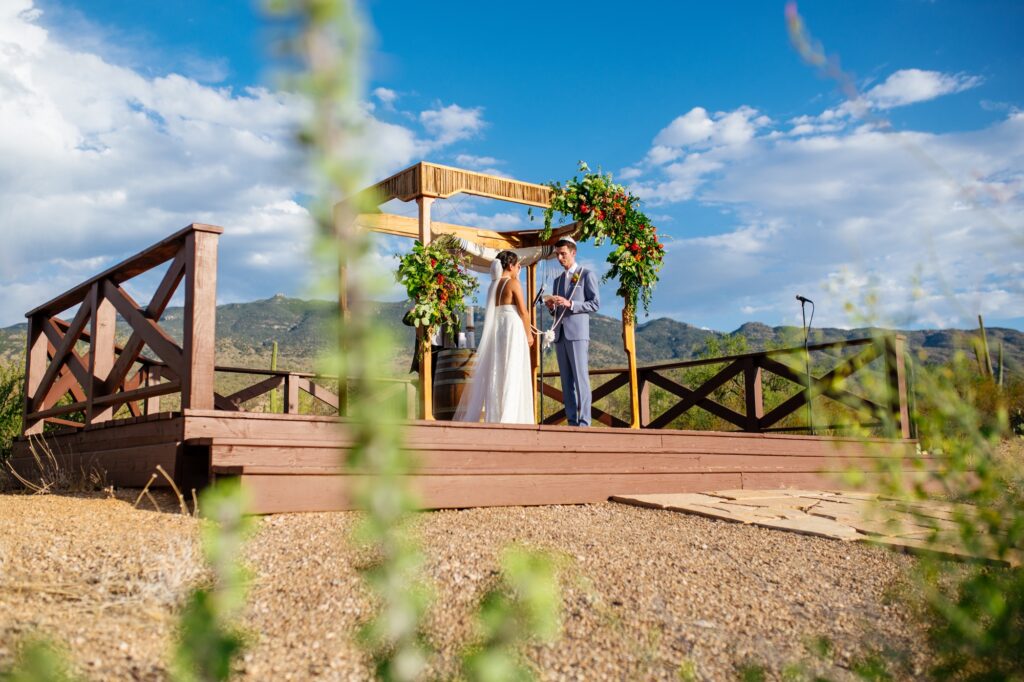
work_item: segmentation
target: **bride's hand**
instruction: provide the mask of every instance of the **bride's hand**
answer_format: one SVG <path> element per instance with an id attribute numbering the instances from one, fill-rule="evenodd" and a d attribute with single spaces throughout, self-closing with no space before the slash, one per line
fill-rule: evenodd
<path id="1" fill-rule="evenodd" d="M 528 343 L 529 347 L 533 347 L 535 343 L 535 337 L 533 333 L 528 333 L 527 335 Z"/>

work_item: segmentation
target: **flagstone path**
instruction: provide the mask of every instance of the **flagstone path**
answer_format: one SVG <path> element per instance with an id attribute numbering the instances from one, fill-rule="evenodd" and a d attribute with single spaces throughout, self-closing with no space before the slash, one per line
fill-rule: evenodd
<path id="1" fill-rule="evenodd" d="M 912 552 L 929 552 L 957 559 L 977 559 L 959 548 L 940 541 L 943 536 L 955 537 L 957 514 L 969 519 L 973 512 L 972 506 L 929 501 L 901 501 L 863 492 L 785 489 L 765 490 L 740 489 L 700 493 L 628 495 L 613 496 L 611 500 L 622 503 L 699 515 L 710 518 L 847 541 L 863 541 Z M 998 564 L 1008 563 L 992 559 Z"/>

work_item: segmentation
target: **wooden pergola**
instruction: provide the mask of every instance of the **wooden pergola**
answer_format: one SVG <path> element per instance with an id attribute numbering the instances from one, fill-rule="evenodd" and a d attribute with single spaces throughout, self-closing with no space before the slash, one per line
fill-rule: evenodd
<path id="1" fill-rule="evenodd" d="M 426 162 L 420 162 L 387 178 L 364 190 L 378 207 L 394 199 L 406 202 L 416 201 L 419 215 L 415 218 L 379 212 L 355 215 L 356 225 L 375 232 L 420 240 L 425 245 L 437 236 L 450 235 L 493 249 L 516 249 L 550 246 L 563 237 L 575 235 L 577 224 L 572 223 L 556 228 L 548 239 L 541 239 L 540 230 L 524 230 L 501 232 L 474 226 L 457 225 L 431 221 L 432 206 L 437 199 L 447 199 L 457 194 L 467 194 L 544 209 L 550 205 L 551 191 L 547 186 Z M 639 398 L 635 338 L 635 322 L 623 315 L 623 342 L 628 361 L 631 404 L 630 427 L 640 428 Z M 420 362 L 420 417 L 429 420 L 433 419 L 431 362 Z M 536 398 L 540 387 L 537 376 L 541 350 L 539 342 L 530 350 L 536 410 L 539 402 Z M 536 262 L 527 267 L 527 296 L 532 303 L 536 296 Z M 530 314 L 533 325 L 537 325 L 537 309 L 531 305 Z M 336 217 L 346 215 L 339 203 Z M 419 342 L 422 348 L 424 340 L 420 329 Z M 340 301 L 343 311 L 346 302 Z"/>

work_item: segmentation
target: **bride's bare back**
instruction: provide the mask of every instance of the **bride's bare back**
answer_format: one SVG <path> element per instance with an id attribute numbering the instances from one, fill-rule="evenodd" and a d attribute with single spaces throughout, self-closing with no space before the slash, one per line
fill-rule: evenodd
<path id="1" fill-rule="evenodd" d="M 521 285 L 517 277 L 503 277 L 497 292 L 495 305 L 512 305 L 516 306 L 517 311 L 524 324 L 524 329 L 530 346 L 532 346 L 534 341 L 531 329 L 529 314 L 525 302 Z"/>

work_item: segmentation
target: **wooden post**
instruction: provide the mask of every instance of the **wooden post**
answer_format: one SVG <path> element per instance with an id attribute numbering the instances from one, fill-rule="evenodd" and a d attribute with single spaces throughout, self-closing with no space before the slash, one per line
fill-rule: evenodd
<path id="1" fill-rule="evenodd" d="M 431 209 L 432 205 L 435 200 L 433 197 L 421 196 L 416 199 L 418 205 L 419 239 L 424 246 L 428 245 L 431 241 L 432 236 L 431 229 Z"/>
<path id="2" fill-rule="evenodd" d="M 628 364 L 631 414 L 629 419 L 631 428 L 639 429 L 641 425 L 636 352 L 635 331 L 635 314 L 624 307 L 622 314 L 623 331 L 622 336 Z"/>
<path id="3" fill-rule="evenodd" d="M 427 420 L 434 420 L 432 405 L 432 388 L 431 341 L 429 337 L 420 327 L 417 336 L 421 353 L 420 366 L 421 406 L 421 418 Z M 419 235 L 421 243 L 425 246 L 431 242 L 431 206 L 434 201 L 433 197 L 422 196 L 417 198 L 419 210 Z"/>
<path id="4" fill-rule="evenodd" d="M 890 409 L 893 419 L 897 421 L 901 439 L 910 439 L 910 423 L 908 403 L 905 364 L 905 354 L 906 336 L 898 334 L 885 336 L 885 358 L 889 388 Z"/>
<path id="5" fill-rule="evenodd" d="M 181 409 L 214 409 L 215 334 L 216 312 L 217 254 L 218 233 L 194 229 L 186 237 L 185 298 L 183 341 L 184 376 L 180 377 L 181 383 Z"/>
<path id="6" fill-rule="evenodd" d="M 161 366 L 155 365 L 144 369 L 145 372 L 143 384 L 148 387 L 160 383 L 161 375 Z M 147 415 L 159 413 L 160 410 L 161 396 L 152 396 L 144 400 L 144 413 Z"/>
<path id="7" fill-rule="evenodd" d="M 87 404 L 85 421 L 86 425 L 108 421 L 113 417 L 114 410 L 113 406 L 96 407 L 93 402 L 105 393 L 106 381 L 115 362 L 115 341 L 116 311 L 114 305 L 103 293 L 104 282 L 98 281 L 93 284 L 89 293 L 92 311 L 88 359 L 89 367 L 89 384 L 86 399 Z M 112 392 L 117 390 L 117 386 L 109 388 Z"/>
<path id="8" fill-rule="evenodd" d="M 650 383 L 647 379 L 647 374 L 639 374 L 639 401 L 640 423 L 641 429 L 650 424 L 651 420 L 650 401 Z"/>
<path id="9" fill-rule="evenodd" d="M 296 375 L 289 373 L 285 378 L 285 397 L 284 414 L 299 414 L 299 381 Z"/>
<path id="10" fill-rule="evenodd" d="M 419 418 L 427 420 L 433 420 L 432 397 L 432 383 L 433 379 L 432 368 L 431 338 L 422 328 L 417 327 L 417 343 L 420 356 L 419 366 L 420 386 L 420 411 Z"/>
<path id="11" fill-rule="evenodd" d="M 540 338 L 534 335 L 534 344 L 530 351 L 531 371 L 531 383 L 533 395 L 533 404 L 535 412 L 535 422 L 540 424 L 538 378 L 541 347 Z M 537 264 L 535 263 L 527 267 L 527 291 L 530 320 L 532 327 L 537 328 L 538 316 L 536 306 L 534 302 L 537 292 L 536 272 Z"/>
<path id="12" fill-rule="evenodd" d="M 23 421 L 22 432 L 25 436 L 42 434 L 44 425 L 44 420 L 32 420 L 28 418 L 34 398 L 39 390 L 41 381 L 46 372 L 48 342 L 42 328 L 47 319 L 42 315 L 36 315 L 28 318 L 26 353 L 26 361 L 23 396 Z"/>
<path id="13" fill-rule="evenodd" d="M 747 423 L 745 429 L 749 432 L 761 432 L 760 421 L 764 415 L 762 387 L 762 372 L 761 367 L 757 365 L 755 358 L 747 358 L 744 363 L 745 403 L 746 408 L 745 413 Z"/>

